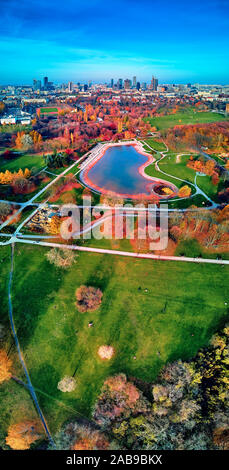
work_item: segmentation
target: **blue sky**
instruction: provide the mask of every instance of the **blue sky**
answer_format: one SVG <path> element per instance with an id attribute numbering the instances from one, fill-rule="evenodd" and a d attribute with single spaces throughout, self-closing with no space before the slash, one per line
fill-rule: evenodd
<path id="1" fill-rule="evenodd" d="M 153 73 L 161 83 L 184 83 L 188 82 L 209 83 L 229 83 L 229 0 L 169 0 L 116 0 L 112 1 L 96 0 L 81 1 L 76 0 L 0 0 L 0 55 L 1 63 L 0 84 L 10 84 L 31 83 L 33 78 L 40 78 L 46 75 L 54 82 L 79 81 L 84 82 L 88 80 L 99 81 L 137 76 L 139 81 L 149 81 Z"/>

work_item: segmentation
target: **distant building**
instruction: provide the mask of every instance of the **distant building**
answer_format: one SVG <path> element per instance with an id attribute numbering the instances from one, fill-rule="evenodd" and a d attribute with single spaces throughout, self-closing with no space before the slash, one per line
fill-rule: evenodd
<path id="1" fill-rule="evenodd" d="M 131 80 L 127 79 L 125 79 L 124 82 L 124 89 L 130 89 L 131 87 Z"/>
<path id="2" fill-rule="evenodd" d="M 157 91 L 158 83 L 158 79 L 153 76 L 152 75 L 152 79 L 151 82 L 150 87 L 153 91 Z"/>
<path id="3" fill-rule="evenodd" d="M 136 85 L 137 90 L 139 90 L 141 86 L 140 87 L 140 82 L 137 82 Z"/>
<path id="4" fill-rule="evenodd" d="M 44 77 L 44 82 L 43 80 L 44 85 L 44 89 L 47 90 L 48 86 L 48 77 Z"/>
<path id="5" fill-rule="evenodd" d="M 68 91 L 69 93 L 73 91 L 73 84 L 70 80 L 70 82 L 68 82 Z"/>
<path id="6" fill-rule="evenodd" d="M 41 80 L 38 80 L 34 79 L 33 82 L 33 89 L 34 91 L 41 90 Z"/>
<path id="7" fill-rule="evenodd" d="M 121 78 L 118 80 L 118 84 L 116 85 L 118 85 L 118 89 L 122 89 L 123 85 L 123 81 Z"/>
<path id="8" fill-rule="evenodd" d="M 12 113 L 7 115 L 3 115 L 0 120 L 1 125 L 8 124 L 16 124 L 29 125 L 31 122 L 31 115 L 19 109 L 15 109 Z"/>
<path id="9" fill-rule="evenodd" d="M 112 77 L 111 82 L 111 88 L 113 88 L 114 84 L 114 79 Z"/>
<path id="10" fill-rule="evenodd" d="M 133 87 L 136 88 L 136 76 L 134 76 L 133 79 Z"/>

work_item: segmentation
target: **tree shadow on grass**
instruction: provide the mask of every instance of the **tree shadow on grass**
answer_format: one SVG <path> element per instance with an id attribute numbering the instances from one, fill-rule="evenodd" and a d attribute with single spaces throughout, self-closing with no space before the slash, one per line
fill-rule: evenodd
<path id="1" fill-rule="evenodd" d="M 20 270 L 20 265 L 16 257 L 15 262 L 15 268 L 13 278 L 12 294 L 13 308 L 13 312 L 17 333 L 20 341 L 23 348 L 27 346 L 32 338 L 41 317 L 45 314 L 47 309 L 55 298 L 57 285 L 59 287 L 64 276 L 64 272 L 49 264 L 46 260 L 43 254 L 43 258 L 38 264 L 37 269 L 30 270 L 25 274 L 21 275 Z M 28 263 L 34 261 L 29 259 L 29 253 L 28 256 Z"/>

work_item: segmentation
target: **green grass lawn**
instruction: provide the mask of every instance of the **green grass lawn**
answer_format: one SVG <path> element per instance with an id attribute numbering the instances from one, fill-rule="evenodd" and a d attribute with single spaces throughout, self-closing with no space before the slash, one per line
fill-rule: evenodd
<path id="1" fill-rule="evenodd" d="M 225 117 L 223 114 L 208 112 L 199 112 L 193 109 L 188 109 L 182 112 L 178 112 L 175 114 L 160 116 L 153 118 L 147 118 L 147 120 L 151 125 L 156 127 L 159 130 L 161 130 L 173 127 L 176 125 L 188 125 L 200 123 L 205 123 L 229 120 L 229 116 Z"/>
<path id="2" fill-rule="evenodd" d="M 179 163 L 172 162 L 175 160 L 175 156 L 168 156 L 160 162 L 158 164 L 161 170 L 167 173 L 171 174 L 171 176 L 165 175 L 157 170 L 154 163 L 145 168 L 145 173 L 150 176 L 165 180 L 174 184 L 179 188 L 185 185 L 186 183 L 175 178 L 176 177 L 183 179 L 185 175 L 191 183 L 194 179 L 192 173 L 196 174 L 194 171 L 187 168 L 187 170 L 191 170 L 186 172 L 186 166 L 182 161 Z M 192 192 L 194 192 L 194 188 L 192 187 Z"/>
<path id="3" fill-rule="evenodd" d="M 145 140 L 144 142 L 143 140 L 143 145 L 145 141 L 146 142 L 153 150 L 158 151 L 162 151 L 166 150 L 166 147 L 163 142 L 159 142 L 154 140 L 153 138 L 148 138 L 150 139 L 145 139 Z"/>
<path id="4" fill-rule="evenodd" d="M 10 160 L 1 158 L 0 156 L 0 167 L 3 172 L 7 170 L 13 172 L 17 171 L 21 168 L 23 170 L 26 168 L 30 169 L 28 170 L 34 169 L 36 173 L 37 172 L 41 169 L 45 167 L 45 163 L 42 155 L 27 155 L 29 154 L 21 155 L 19 153 L 19 156 L 14 158 Z"/>
<path id="5" fill-rule="evenodd" d="M 215 265 L 197 265 L 180 262 L 154 262 L 150 260 L 137 260 L 105 255 L 80 253 L 75 264 L 67 271 L 55 268 L 45 258 L 46 248 L 20 246 L 16 245 L 15 268 L 13 284 L 13 301 L 15 322 L 27 365 L 41 405 L 53 433 L 63 421 L 80 413 L 90 417 L 92 408 L 104 380 L 108 375 L 123 372 L 146 381 L 154 380 L 165 363 L 179 358 L 186 359 L 191 358 L 201 346 L 206 345 L 213 332 L 222 326 L 228 317 L 227 309 L 229 268 Z M 75 303 L 75 289 L 83 284 L 100 287 L 104 293 L 101 307 L 92 314 L 78 312 Z M 74 375 L 78 385 L 74 392 L 65 394 L 57 390 L 58 381 L 65 375 Z M 97 355 L 98 347 L 103 344 L 113 344 L 117 353 L 111 362 L 102 362 Z M 88 323 L 91 319 L 94 323 L 94 328 L 88 328 Z M 5 316 L 6 303 L 2 303 Z"/>
<path id="6" fill-rule="evenodd" d="M 188 161 L 190 157 L 190 153 L 189 155 L 182 155 L 178 157 L 176 156 L 178 155 L 171 155 L 171 154 L 162 159 L 162 161 L 158 164 L 161 170 L 167 173 L 175 176 L 184 180 L 186 180 L 192 183 L 194 183 L 195 176 L 196 172 L 192 169 L 186 166 Z M 186 183 L 181 183 L 181 185 L 185 184 Z"/>
<path id="7" fill-rule="evenodd" d="M 50 108 L 46 107 L 48 108 L 40 108 L 40 110 L 41 114 L 52 113 L 57 113 L 58 111 L 59 110 L 55 107 L 48 107 Z"/>
<path id="8" fill-rule="evenodd" d="M 217 203 L 218 201 L 218 195 L 217 197 L 218 191 L 218 186 L 220 185 L 220 181 L 219 184 L 213 185 L 212 180 L 212 178 L 208 175 L 203 175 L 199 176 L 198 174 L 197 179 L 197 183 L 198 187 L 208 195 L 211 199 L 216 201 Z"/>
<path id="9" fill-rule="evenodd" d="M 175 184 L 179 188 L 187 183 L 177 180 L 172 176 L 180 178 L 189 182 L 194 183 L 196 172 L 191 168 L 187 167 L 187 162 L 191 155 L 182 155 L 177 157 L 178 154 L 174 154 L 168 153 L 158 164 L 159 168 L 163 171 L 171 176 L 164 175 L 156 170 L 154 163 L 145 168 L 145 172 L 150 176 L 164 179 L 170 182 Z M 218 200 L 217 194 L 219 190 L 222 185 L 221 179 L 218 184 L 214 185 L 210 176 L 206 175 L 204 176 L 197 176 L 197 183 L 198 187 L 202 190 L 213 200 L 217 202 Z M 199 199 L 200 204 L 195 205 L 201 205 L 204 200 L 202 196 L 197 196 Z M 184 205 L 185 201 L 181 201 L 180 207 L 188 207 Z M 193 199 L 189 199 L 189 204 L 195 204 Z M 195 190 L 191 187 L 193 194 Z M 172 201 L 168 204 L 173 204 Z"/>
<path id="10" fill-rule="evenodd" d="M 37 418 L 33 403 L 28 392 L 21 386 L 12 379 L 0 385 L 0 446 L 5 445 L 5 437 L 9 426 L 26 418 L 31 419 Z M 12 370 L 13 375 L 24 380 L 24 375 L 17 355 L 17 351 L 11 333 L 10 325 L 8 317 L 8 308 L 7 289 L 10 266 L 10 246 L 0 246 L 0 276 L 1 280 L 0 285 L 0 296 L 1 300 L 0 309 L 0 324 L 5 326 L 5 334 L 4 338 L 0 343 L 0 347 L 7 351 L 9 356 L 13 363 Z M 1 236 L 1 241 L 3 241 Z"/>

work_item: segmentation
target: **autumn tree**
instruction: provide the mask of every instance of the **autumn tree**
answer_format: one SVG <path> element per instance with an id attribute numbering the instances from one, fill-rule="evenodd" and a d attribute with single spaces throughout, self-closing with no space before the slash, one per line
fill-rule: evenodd
<path id="1" fill-rule="evenodd" d="M 64 425 L 62 429 L 56 434 L 55 439 L 56 448 L 59 450 L 107 450 L 111 448 L 111 445 L 106 434 L 99 431 L 95 425 L 87 424 L 87 425 L 76 422 L 71 422 L 65 425 Z"/>
<path id="2" fill-rule="evenodd" d="M 96 287 L 81 285 L 76 291 L 76 297 L 77 301 L 76 303 L 77 309 L 81 312 L 85 312 L 89 311 L 90 312 L 94 311 L 98 309 L 101 303 L 103 294 L 101 290 L 98 288 L 94 288 Z"/>
<path id="3" fill-rule="evenodd" d="M 34 421 L 25 421 L 10 425 L 8 430 L 8 434 L 6 438 L 6 444 L 15 450 L 24 450 L 29 449 L 31 444 L 36 441 L 42 437 L 42 431 L 38 422 Z"/>
<path id="4" fill-rule="evenodd" d="M 104 360 L 109 360 L 114 356 L 115 352 L 114 348 L 112 346 L 108 345 L 103 345 L 99 347 L 98 352 L 99 357 Z"/>
<path id="5" fill-rule="evenodd" d="M 51 219 L 50 225 L 49 227 L 49 231 L 50 233 L 55 235 L 59 235 L 60 233 L 61 217 L 57 216 L 58 215 L 53 215 Z"/>
<path id="6" fill-rule="evenodd" d="M 185 198 L 190 197 L 191 193 L 191 189 L 188 185 L 184 185 L 184 186 L 180 188 L 178 192 L 178 196 L 181 198 Z"/>
<path id="7" fill-rule="evenodd" d="M 8 358 L 7 354 L 2 348 L 0 351 L 0 384 L 5 381 L 10 379 L 11 378 L 11 374 L 10 370 L 12 365 L 12 361 Z"/>
<path id="8" fill-rule="evenodd" d="M 60 391 L 65 392 L 71 392 L 75 390 L 76 386 L 76 381 L 74 378 L 74 377 L 69 376 L 65 376 L 62 380 L 58 382 L 58 386 L 57 387 Z"/>
<path id="9" fill-rule="evenodd" d="M 12 211 L 12 206 L 10 204 L 2 202 L 0 202 L 0 219 L 2 219 L 2 220 L 6 218 Z"/>
<path id="10" fill-rule="evenodd" d="M 21 146 L 25 151 L 31 149 L 33 145 L 33 141 L 32 137 L 28 134 L 24 134 L 23 136 L 22 134 L 21 141 Z"/>
<path id="11" fill-rule="evenodd" d="M 46 253 L 46 257 L 49 261 L 50 263 L 56 265 L 54 266 L 65 268 L 65 269 L 69 267 L 74 263 L 76 262 L 76 257 L 77 255 L 72 251 L 74 250 L 65 249 L 61 249 L 53 248 Z"/>

